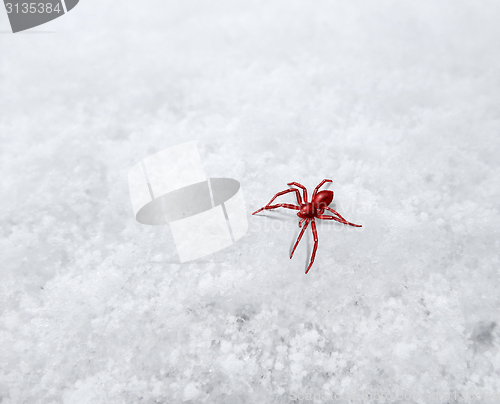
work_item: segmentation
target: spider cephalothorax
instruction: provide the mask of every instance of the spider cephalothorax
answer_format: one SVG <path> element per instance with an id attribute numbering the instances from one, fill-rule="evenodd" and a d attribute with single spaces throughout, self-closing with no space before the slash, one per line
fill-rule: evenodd
<path id="1" fill-rule="evenodd" d="M 294 182 L 286 184 L 289 186 L 295 186 L 303 190 L 303 201 L 298 188 L 291 188 L 276 194 L 267 205 L 253 213 L 253 215 L 263 210 L 269 210 L 281 207 L 289 209 L 298 210 L 297 216 L 301 219 L 299 223 L 300 228 L 305 221 L 305 224 L 300 233 L 289 257 L 292 258 L 295 250 L 310 222 L 314 240 L 314 246 L 309 265 L 305 273 L 307 274 L 314 262 L 315 257 L 318 245 L 318 239 L 315 219 L 332 220 L 355 227 L 361 227 L 361 225 L 354 224 L 347 221 L 336 211 L 328 207 L 332 202 L 334 195 L 333 191 L 327 190 L 319 191 L 320 187 L 327 182 L 333 181 L 325 178 L 315 189 L 310 202 L 308 202 L 307 193 L 307 189 L 301 184 Z M 282 204 L 270 205 L 278 196 L 286 194 L 291 192 L 295 192 L 299 206 L 288 204 Z M 336 216 L 324 215 L 325 209 Z"/>

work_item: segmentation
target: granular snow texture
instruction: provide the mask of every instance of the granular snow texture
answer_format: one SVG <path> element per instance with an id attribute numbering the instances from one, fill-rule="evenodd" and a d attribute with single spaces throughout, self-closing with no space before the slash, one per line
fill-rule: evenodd
<path id="1" fill-rule="evenodd" d="M 1 235 L 0 400 L 1 404 L 188 403 L 260 403 L 325 402 L 396 403 L 499 402 L 493 395 L 500 391 L 499 201 L 500 197 L 500 3 L 492 0 L 348 1 L 113 1 L 82 0 L 69 14 L 25 33 L 10 34 L 5 12 L 0 9 L 0 211 Z M 155 151 L 195 139 L 208 176 L 239 179 L 248 209 L 249 231 L 237 244 L 210 256 L 180 265 L 169 226 L 143 226 L 134 220 L 126 177 L 131 166 Z M 348 221 L 364 225 L 359 229 L 328 221 L 318 225 L 319 250 L 310 273 L 304 275 L 314 243 L 309 228 L 291 261 L 288 254 L 300 230 L 295 212 L 283 209 L 250 216 L 292 181 L 302 182 L 311 191 L 324 178 L 333 178 L 334 206 Z"/>

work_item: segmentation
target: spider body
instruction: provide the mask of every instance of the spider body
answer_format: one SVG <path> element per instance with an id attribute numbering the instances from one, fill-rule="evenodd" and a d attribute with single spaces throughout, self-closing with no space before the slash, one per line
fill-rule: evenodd
<path id="1" fill-rule="evenodd" d="M 310 219 L 317 215 L 318 210 L 314 203 L 308 203 L 302 205 L 299 212 L 297 214 L 298 217 L 306 219 Z"/>
<path id="2" fill-rule="evenodd" d="M 318 216 L 323 214 L 325 210 L 331 203 L 333 199 L 334 195 L 333 191 L 327 190 L 323 190 L 318 193 L 313 197 L 311 202 L 303 203 L 300 207 L 300 212 L 296 215 L 302 218 L 311 219 Z"/>
<path id="3" fill-rule="evenodd" d="M 277 193 L 266 206 L 254 212 L 253 215 L 263 210 L 271 210 L 281 207 L 294 210 L 298 210 L 297 216 L 301 219 L 299 225 L 302 229 L 297 239 L 290 255 L 290 260 L 293 256 L 294 252 L 304 233 L 310 222 L 314 240 L 314 246 L 309 265 L 305 273 L 307 274 L 314 262 L 315 257 L 318 245 L 318 239 L 315 219 L 332 220 L 355 227 L 360 227 L 362 226 L 347 221 L 337 212 L 329 207 L 333 200 L 334 195 L 333 191 L 327 190 L 319 191 L 320 187 L 327 182 L 333 181 L 325 178 L 315 189 L 310 202 L 308 202 L 307 193 L 307 189 L 301 184 L 294 182 L 286 184 L 291 187 L 294 186 L 298 188 L 290 188 L 284 191 Z M 291 192 L 295 192 L 298 205 L 286 204 L 282 204 L 270 205 L 278 196 L 286 194 Z M 335 216 L 329 215 L 324 215 L 325 210 L 331 212 Z M 301 196 L 299 188 L 303 191 Z M 301 226 L 305 221 L 305 226 Z"/>

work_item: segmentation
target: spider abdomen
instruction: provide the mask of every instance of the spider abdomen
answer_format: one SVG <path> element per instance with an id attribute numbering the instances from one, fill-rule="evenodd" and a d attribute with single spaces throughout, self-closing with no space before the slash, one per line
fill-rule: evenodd
<path id="1" fill-rule="evenodd" d="M 319 192 L 314 196 L 314 197 L 312 201 L 316 206 L 317 210 L 323 211 L 326 207 L 330 205 L 332 201 L 334 196 L 334 192 L 329 190 L 324 190 Z"/>

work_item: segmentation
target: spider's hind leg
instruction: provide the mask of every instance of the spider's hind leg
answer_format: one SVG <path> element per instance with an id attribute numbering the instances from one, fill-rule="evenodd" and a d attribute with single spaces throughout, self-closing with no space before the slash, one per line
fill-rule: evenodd
<path id="1" fill-rule="evenodd" d="M 334 218 L 333 220 L 335 220 L 344 224 L 346 224 L 355 227 L 362 227 L 362 225 L 359 225 L 349 222 L 344 218 L 336 211 L 328 207 L 324 208 L 329 211 L 338 217 L 341 220 L 338 220 Z"/>
<path id="2" fill-rule="evenodd" d="M 327 182 L 332 183 L 330 182 L 334 182 L 332 180 L 328 179 L 324 179 L 314 190 L 313 194 L 313 198 L 315 197 L 319 190 L 323 185 L 324 184 Z"/>

